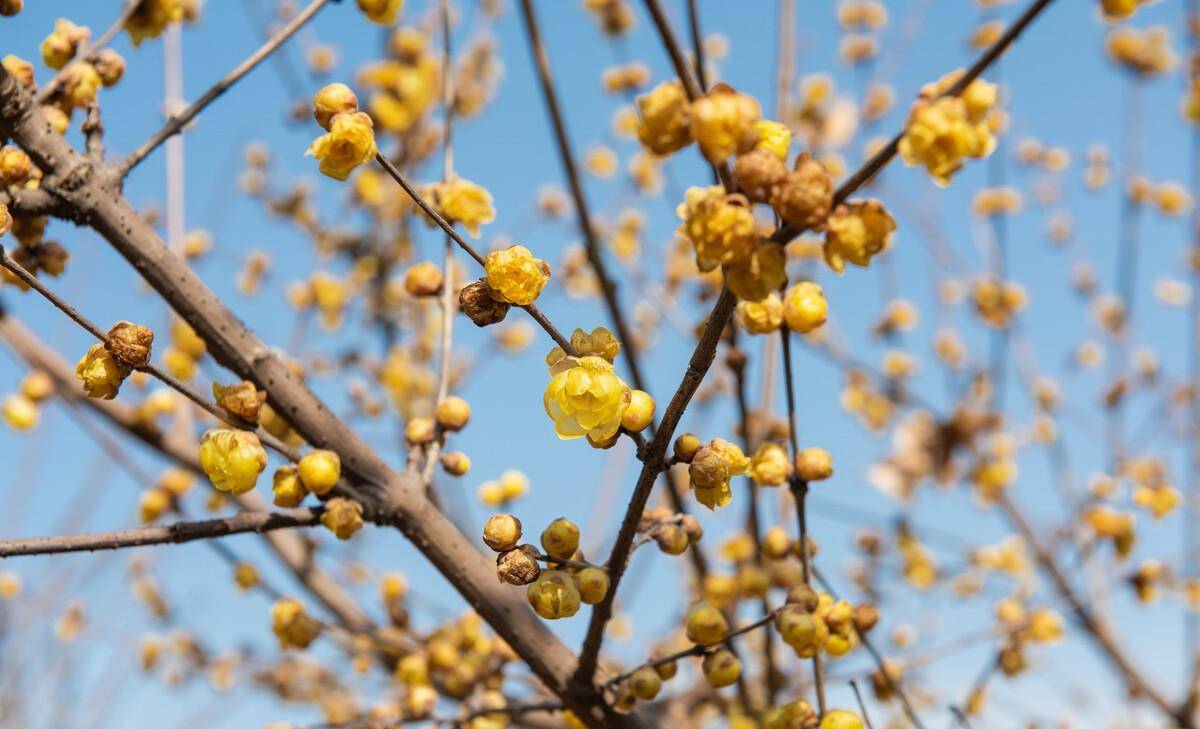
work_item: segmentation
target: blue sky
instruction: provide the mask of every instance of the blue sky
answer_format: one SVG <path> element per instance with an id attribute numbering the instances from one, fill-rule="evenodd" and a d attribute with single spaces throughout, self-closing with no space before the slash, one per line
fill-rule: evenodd
<path id="1" fill-rule="evenodd" d="M 1001 149 L 1009 179 L 1026 193 L 1026 208 L 1010 225 L 1011 276 L 1031 294 L 1023 325 L 1044 373 L 1057 375 L 1074 345 L 1095 334 L 1094 320 L 1065 284 L 1072 259 L 1091 260 L 1106 290 L 1114 277 L 1118 198 L 1115 185 L 1087 194 L 1079 183 L 1079 161 L 1090 144 L 1106 143 L 1119 165 L 1122 116 L 1130 82 L 1103 56 L 1104 27 L 1092 2 L 1064 0 L 1053 5 L 1000 64 L 1013 126 Z M 237 192 L 240 149 L 254 139 L 269 145 L 278 181 L 310 180 L 326 219 L 356 223 L 343 204 L 347 186 L 319 177 L 304 152 L 316 125 L 284 121 L 289 98 L 277 68 L 267 63 L 215 103 L 186 136 L 187 227 L 213 230 L 217 250 L 197 266 L 203 278 L 266 342 L 283 346 L 293 325 L 282 290 L 317 265 L 310 243 Z M 313 721 L 311 708 L 279 705 L 244 687 L 218 699 L 205 684 L 166 690 L 152 680 L 131 678 L 114 694 L 104 688 L 107 673 L 132 669 L 137 635 L 155 627 L 129 595 L 128 555 L 72 556 L 4 565 L 23 574 L 29 596 L 49 594 L 31 615 L 55 613 L 72 598 L 85 600 L 92 624 L 70 648 L 40 642 L 26 661 L 39 668 L 70 660 L 72 677 L 60 685 L 33 679 L 31 691 L 88 697 L 111 695 L 111 713 L 95 715 L 95 726 L 162 726 L 162 716 L 220 726 L 255 726 L 271 720 Z M 474 462 L 461 487 L 467 493 L 509 468 L 521 468 L 532 480 L 532 494 L 512 508 L 532 534 L 557 515 L 584 525 L 584 544 L 608 545 L 637 472 L 627 443 L 605 453 L 555 439 L 541 406 L 546 342 L 540 338 L 526 355 L 492 360 L 461 393 L 475 408 L 471 426 L 455 440 Z M 578 239 L 573 223 L 529 223 L 538 187 L 561 182 L 560 168 L 515 7 L 491 26 L 506 67 L 497 100 L 487 111 L 454 130 L 457 171 L 493 191 L 498 214 L 480 242 L 506 234 L 553 263 Z M 62 409 L 51 406 L 33 436 L 1 432 L 0 534 L 11 537 L 127 527 L 135 519 L 137 485 L 104 458 Z M 866 468 L 888 450 L 888 441 L 866 433 L 837 407 L 842 376 L 822 358 L 802 349 L 795 364 L 801 414 L 800 440 L 832 451 L 838 473 L 817 489 L 812 529 L 822 545 L 820 564 L 847 591 L 841 572 L 854 531 L 837 504 L 874 515 L 861 525 L 884 526 L 898 507 L 866 483 Z M 921 172 L 893 164 L 876 194 L 889 204 L 887 188 L 904 191 L 892 256 L 900 294 L 922 309 L 921 324 L 903 340 L 906 349 L 925 358 L 936 327 L 930 260 L 910 210 L 926 210 L 963 258 L 978 270 L 987 229 L 969 214 L 970 196 L 987 181 L 988 161 L 968 164 L 949 190 L 937 190 Z M 206 634 L 217 651 L 249 646 L 264 657 L 273 653 L 267 599 L 234 591 L 228 569 L 206 546 L 195 544 L 141 552 L 176 609 L 171 624 Z M 599 92 L 599 74 L 618 57 L 577 1 L 540 0 L 537 5 L 572 138 L 581 151 L 598 142 L 612 144 L 624 163 L 636 145 L 611 138 L 610 120 L 620 101 Z M 989 727 L 1075 710 L 1083 726 L 1121 709 L 1121 693 L 1089 647 L 1073 639 L 1061 646 L 1032 652 L 1037 678 L 998 683 Z M 900 101 L 874 131 L 890 135 L 919 86 L 973 59 L 964 40 L 981 16 L 975 5 L 957 0 L 888 1 L 892 21 L 880 40 L 895 44 L 906 21 L 920 29 L 884 70 Z M 96 321 L 165 322 L 165 306 L 146 291 L 131 268 L 90 231 L 55 222 L 48 233 L 73 253 L 67 274 L 52 285 Z M 1183 373 L 1186 312 L 1157 305 L 1150 288 L 1160 276 L 1184 277 L 1185 221 L 1143 214 L 1135 342 L 1155 346 L 1168 377 Z M 770 104 L 774 89 L 775 2 L 700 2 L 704 28 L 727 35 L 732 52 L 720 65 L 722 79 Z M 184 31 L 186 95 L 192 99 L 257 46 L 268 2 L 210 0 L 201 23 Z M 161 42 L 133 49 L 124 36 L 114 44 L 130 64 L 123 83 L 101 93 L 110 154 L 129 152 L 161 124 Z M 632 619 L 633 636 L 613 648 L 629 662 L 640 658 L 639 648 L 668 630 L 687 604 L 679 563 L 647 550 L 638 554 L 629 579 L 640 588 L 621 603 Z M 1154 180 L 1187 180 L 1190 139 L 1177 114 L 1182 78 L 1176 74 L 1146 84 L 1142 168 Z M 462 610 L 452 590 L 395 533 L 374 533 L 326 550 L 326 564 L 351 554 L 380 571 L 404 570 L 422 601 L 413 606 L 418 625 L 433 625 L 436 604 Z M 1032 175 L 1010 158 L 1014 141 L 1028 135 L 1068 150 L 1074 159 L 1062 186 L 1076 229 L 1070 249 L 1049 246 L 1044 234 L 1047 212 L 1031 202 Z M 1111 605 L 1146 668 L 1171 694 L 1180 692 L 1179 602 L 1134 608 L 1122 592 Z M 867 334 L 883 303 L 880 271 L 854 269 L 841 278 L 821 273 L 834 321 L 859 358 L 876 365 L 885 348 Z M 957 605 L 942 592 L 920 596 L 893 588 L 882 626 L 913 623 L 928 646 L 987 626 L 991 609 L 983 599 Z M 356 66 L 377 55 L 383 35 L 347 2 L 327 8 L 287 51 L 298 68 L 300 47 L 317 41 L 337 46 L 342 59 L 328 80 L 350 80 Z M 103 30 L 119 4 L 111 2 L 32 2 L 19 17 L 0 21 L 0 49 L 31 59 L 59 15 Z M 1003 523 L 965 492 L 925 488 L 916 503 L 913 520 L 985 545 L 1006 535 Z M 835 59 L 838 40 L 832 2 L 798 3 L 797 73 L 829 72 L 842 93 L 856 93 L 856 73 Z M 39 299 L 5 288 L 3 302 L 71 361 L 90 344 L 89 337 Z M 1014 496 L 1039 525 L 1062 517 L 1043 453 L 1028 449 Z M 646 365 L 655 398 L 664 403 L 679 381 L 690 343 L 667 326 Z M 980 644 L 925 669 L 946 700 L 958 700 L 994 648 Z M 553 283 L 539 303 L 562 329 L 607 324 L 598 303 L 571 301 Z M 676 224 L 672 199 L 643 204 L 649 222 L 644 265 L 655 272 Z M 163 208 L 163 153 L 158 151 L 130 177 L 125 193 L 138 206 Z M 259 298 L 238 294 L 233 281 L 242 258 L 258 248 L 270 252 L 274 265 Z M 1079 428 L 1067 428 L 1075 480 L 1104 468 L 1102 442 Z M 733 435 L 733 409 L 725 401 L 691 412 L 682 425 L 705 438 Z M 640 14 L 629 52 L 651 68 L 656 82 L 671 75 L 651 25 Z M 1137 555 L 1170 561 L 1180 553 L 1178 514 L 1147 532 Z M 586 183 L 593 209 L 611 220 L 631 196 L 621 176 Z M 1095 421 L 1102 375 L 1091 372 L 1063 386 L 1066 397 Z M 295 589 L 252 536 L 226 542 L 287 591 Z M 702 516 L 711 549 L 740 517 L 746 493 L 739 489 L 729 510 Z M 708 175 L 691 150 L 671 162 L 671 175 L 680 185 L 705 184 Z M 392 424 L 363 425 L 363 432 L 391 463 L 402 463 Z M 927 359 L 913 389 L 938 406 L 947 403 L 937 366 Z M 1136 22 L 1180 28 L 1181 2 L 1161 2 L 1140 12 Z M 986 358 L 986 339 L 959 307 L 954 316 L 974 357 Z M 309 336 L 308 351 L 334 353 L 362 339 L 352 331 L 334 337 Z M 455 347 L 482 352 L 489 335 L 462 322 Z M 1011 422 L 1028 423 L 1030 398 L 1014 386 L 1009 393 Z M 317 377 L 313 386 L 336 407 L 346 404 L 343 383 Z M 9 358 L 0 358 L 0 390 L 15 388 L 24 370 Z M 582 638 L 586 616 L 554 626 L 572 646 Z M 456 30 L 456 45 L 488 30 L 477 12 L 472 26 Z M 1092 688 L 1093 707 L 1074 705 L 1067 685 Z M 609 504 L 597 508 L 600 481 L 621 478 Z M 430 258 L 440 251 L 440 237 L 422 232 L 417 246 Z M 1158 451 L 1178 470 L 1182 454 L 1159 439 Z M 1152 398 L 1131 407 L 1130 424 L 1142 424 Z M 352 587 L 378 615 L 372 584 Z M 435 3 L 409 0 L 408 18 L 418 17 Z M 158 469 L 157 459 L 131 446 L 140 464 Z M 833 688 L 834 704 L 850 705 L 848 689 Z M 682 32 L 681 2 L 665 2 Z M 487 513 L 476 504 L 467 520 L 480 526 Z M 1011 19 L 1023 4 L 1012 2 L 995 13 Z M 752 399 L 757 400 L 759 366 L 750 367 Z M 379 676 L 365 682 L 365 695 L 378 696 Z M 950 717 L 935 706 L 929 713 L 935 727 Z M 699 318 L 703 305 L 684 299 L 688 315 Z M 860 138 L 845 152 L 851 163 L 860 158 Z M 306 95 L 325 81 L 303 76 Z M 768 494 L 766 510 L 773 520 L 778 500 Z M 631 286 L 623 286 L 625 304 L 637 301 Z M 433 180 L 439 163 L 415 176 Z M 66 588 L 53 581 L 63 571 L 71 576 Z M 761 341 L 747 345 L 757 359 Z"/>

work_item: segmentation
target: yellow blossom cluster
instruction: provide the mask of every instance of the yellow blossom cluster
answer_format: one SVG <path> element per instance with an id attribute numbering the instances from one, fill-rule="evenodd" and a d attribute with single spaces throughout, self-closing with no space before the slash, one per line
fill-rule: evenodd
<path id="1" fill-rule="evenodd" d="M 946 75 L 936 83 L 925 86 L 911 110 L 899 148 L 900 155 L 909 166 L 922 164 L 939 186 L 947 186 L 952 175 L 960 169 L 967 158 L 981 158 L 990 154 L 996 144 L 989 122 L 989 116 L 998 99 L 996 86 L 977 79 L 970 82 L 959 95 L 946 95 L 963 74 L 962 70 Z"/>

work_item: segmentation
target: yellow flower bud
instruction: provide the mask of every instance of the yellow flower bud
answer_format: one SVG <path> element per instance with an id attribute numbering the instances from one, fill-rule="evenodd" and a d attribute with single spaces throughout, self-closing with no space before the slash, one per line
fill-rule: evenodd
<path id="1" fill-rule="evenodd" d="M 717 644 L 724 640 L 728 632 L 728 624 L 722 612 L 716 608 L 706 603 L 699 603 L 690 610 L 686 623 L 686 633 L 689 640 L 699 645 L 709 646 Z"/>
<path id="2" fill-rule="evenodd" d="M 340 83 L 334 83 L 325 86 L 316 93 L 313 98 L 313 115 L 318 124 L 326 130 L 330 129 L 332 118 L 339 113 L 353 113 L 358 111 L 358 103 L 357 96 L 347 85 Z"/>
<path id="3" fill-rule="evenodd" d="M 557 559 L 564 560 L 571 559 L 578 548 L 580 535 L 579 528 L 572 522 L 564 518 L 558 518 L 551 522 L 542 533 L 540 539 L 541 544 L 546 554 Z"/>
<path id="4" fill-rule="evenodd" d="M 677 207 L 676 214 L 683 222 L 679 229 L 680 233 L 693 243 L 698 267 L 703 271 L 710 271 L 723 264 L 744 260 L 749 257 L 758 243 L 759 237 L 753 215 L 747 200 L 740 195 L 727 195 L 721 186 L 713 186 L 708 188 L 692 187 L 687 190 L 684 202 Z"/>
<path id="5" fill-rule="evenodd" d="M 252 490 L 260 473 L 266 466 L 268 458 L 256 435 L 246 431 L 221 428 L 207 431 L 202 438 L 199 453 L 200 465 L 216 489 L 237 495 Z"/>
<path id="6" fill-rule="evenodd" d="M 439 267 L 430 261 L 422 261 L 412 266 L 405 272 L 404 281 L 405 290 L 414 297 L 426 297 L 435 295 L 442 290 L 443 282 L 443 275 Z"/>
<path id="7" fill-rule="evenodd" d="M 424 417 L 417 417 L 409 420 L 405 426 L 405 437 L 408 442 L 414 444 L 422 444 L 432 442 L 436 433 L 435 424 L 433 419 Z"/>
<path id="8" fill-rule="evenodd" d="M 163 489 L 154 488 L 144 491 L 139 501 L 139 520 L 145 525 L 155 521 L 171 508 L 172 500 L 171 495 Z"/>
<path id="9" fill-rule="evenodd" d="M 694 434 L 686 433 L 677 438 L 673 447 L 673 451 L 676 458 L 681 462 L 690 463 L 701 446 L 699 439 Z"/>
<path id="10" fill-rule="evenodd" d="M 782 160 L 787 159 L 791 141 L 791 131 L 786 124 L 777 121 L 764 119 L 753 123 L 752 128 L 757 135 L 757 140 L 754 149 L 767 151 Z"/>
<path id="11" fill-rule="evenodd" d="M 308 647 L 319 635 L 321 631 L 321 625 L 306 613 L 302 605 L 297 600 L 286 598 L 277 601 L 272 608 L 272 628 L 281 648 L 294 648 L 303 649 Z"/>
<path id="12" fill-rule="evenodd" d="M 272 486 L 274 497 L 273 501 L 276 506 L 287 508 L 294 508 L 300 505 L 309 492 L 300 478 L 297 466 L 289 464 L 281 467 L 274 473 Z"/>
<path id="13" fill-rule="evenodd" d="M 487 283 L 495 297 L 501 302 L 523 306 L 534 303 L 551 276 L 549 265 L 546 262 L 534 257 L 528 249 L 519 245 L 514 245 L 505 249 L 489 253 L 485 259 L 485 267 L 487 274 Z"/>
<path id="14" fill-rule="evenodd" d="M 574 579 L 570 574 L 559 570 L 546 570 L 541 573 L 537 580 L 527 588 L 527 597 L 535 612 L 544 619 L 557 619 L 574 616 L 580 607 L 581 597 L 576 587 Z"/>
<path id="15" fill-rule="evenodd" d="M 35 401 L 21 393 L 15 393 L 5 398 L 3 405 L 3 416 L 7 424 L 14 429 L 20 431 L 27 431 L 36 427 L 39 419 L 39 410 Z"/>
<path id="16" fill-rule="evenodd" d="M 453 476 L 464 476 L 470 469 L 471 463 L 469 458 L 463 453 L 459 451 L 445 452 L 440 458 L 440 462 L 444 471 Z"/>
<path id="17" fill-rule="evenodd" d="M 856 713 L 846 710 L 835 709 L 827 712 L 821 720 L 820 729 L 864 729 L 864 725 L 863 721 Z"/>
<path id="18" fill-rule="evenodd" d="M 827 451 L 821 448 L 813 447 L 801 450 L 796 456 L 796 474 L 799 479 L 806 482 L 818 481 L 830 478 L 833 473 L 833 468 L 831 456 Z"/>
<path id="19" fill-rule="evenodd" d="M 497 552 L 504 552 L 515 548 L 521 539 L 522 533 L 521 521 L 511 514 L 495 514 L 489 518 L 483 530 L 483 541 L 492 549 Z"/>
<path id="20" fill-rule="evenodd" d="M 404 5 L 404 0 L 357 0 L 358 7 L 370 21 L 383 25 L 389 25 L 393 24 Z"/>
<path id="21" fill-rule="evenodd" d="M 648 427 L 652 423 L 655 412 L 655 402 L 649 394 L 641 390 L 632 390 L 630 402 L 622 417 L 621 425 L 627 430 L 633 432 L 639 432 Z"/>
<path id="22" fill-rule="evenodd" d="M 438 403 L 436 410 L 436 418 L 438 423 L 445 431 L 459 431 L 467 425 L 471 412 L 470 406 L 463 398 L 455 396 L 449 396 Z"/>
<path id="23" fill-rule="evenodd" d="M 730 651 L 726 649 L 721 649 L 705 656 L 702 662 L 702 668 L 705 679 L 713 688 L 719 688 L 731 685 L 737 682 L 741 675 L 741 665 L 739 659 Z"/>
<path id="24" fill-rule="evenodd" d="M 742 325 L 749 333 L 762 335 L 772 333 L 778 330 L 784 320 L 784 304 L 777 293 L 772 292 L 760 301 L 752 301 L 742 300 L 738 302 L 737 309 L 738 318 Z"/>
<path id="25" fill-rule="evenodd" d="M 591 605 L 599 604 L 608 593 L 610 582 L 608 574 L 604 569 L 596 567 L 590 567 L 582 570 L 577 574 L 578 586 L 581 596 L 582 602 Z"/>
<path id="26" fill-rule="evenodd" d="M 76 366 L 76 375 L 82 381 L 85 392 L 89 398 L 110 399 L 115 398 L 124 379 L 130 374 L 131 370 L 128 366 L 115 359 L 101 343 L 92 346 Z"/>
<path id="27" fill-rule="evenodd" d="M 242 591 L 248 591 L 258 586 L 261 580 L 257 569 L 251 564 L 247 562 L 240 562 L 235 565 L 234 574 L 235 583 Z"/>
<path id="28" fill-rule="evenodd" d="M 636 697 L 644 701 L 651 701 L 657 697 L 662 688 L 662 678 L 654 668 L 644 667 L 634 672 L 629 681 L 629 686 Z"/>
<path id="29" fill-rule="evenodd" d="M 335 497 L 326 502 L 325 510 L 321 517 L 321 523 L 341 540 L 347 540 L 363 526 L 363 505 L 356 501 L 340 497 Z"/>
<path id="30" fill-rule="evenodd" d="M 319 449 L 311 451 L 303 456 L 298 463 L 298 473 L 304 488 L 317 495 L 325 495 L 335 486 L 341 476 L 341 463 L 339 455 L 334 451 Z"/>

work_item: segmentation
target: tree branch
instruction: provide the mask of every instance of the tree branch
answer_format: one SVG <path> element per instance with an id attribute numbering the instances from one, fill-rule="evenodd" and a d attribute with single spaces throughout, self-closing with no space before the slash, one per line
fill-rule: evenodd
<path id="1" fill-rule="evenodd" d="M 318 524 L 325 507 L 268 512 L 245 512 L 229 517 L 198 521 L 185 521 L 167 525 L 154 525 L 128 530 L 79 535 L 45 537 L 15 540 L 0 540 L 0 558 L 101 550 L 111 550 L 161 544 L 176 544 L 251 532 L 258 533 L 288 528 L 313 526 Z"/>

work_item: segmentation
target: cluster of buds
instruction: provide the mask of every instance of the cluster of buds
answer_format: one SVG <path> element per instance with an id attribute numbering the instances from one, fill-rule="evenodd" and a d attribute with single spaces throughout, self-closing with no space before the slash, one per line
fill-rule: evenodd
<path id="1" fill-rule="evenodd" d="M 692 545 L 699 541 L 703 535 L 703 530 L 699 522 L 694 516 L 686 514 L 676 514 L 665 508 L 659 507 L 643 511 L 636 528 L 636 533 L 647 539 L 652 539 L 663 553 L 670 555 L 681 555 Z"/>
<path id="2" fill-rule="evenodd" d="M 674 445 L 674 459 L 678 462 L 687 464 L 692 489 L 697 500 L 711 510 L 727 506 L 733 498 L 730 483 L 731 478 L 745 474 L 749 469 L 751 461 L 737 445 L 723 439 L 717 438 L 703 445 L 695 435 L 688 433 L 677 438 Z"/>
<path id="3" fill-rule="evenodd" d="M 1171 47 L 1169 33 L 1165 27 L 1151 27 L 1144 30 L 1128 26 L 1121 26 L 1111 30 L 1106 41 L 1106 49 L 1111 59 L 1135 74 L 1145 77 L 1167 73 L 1175 67 L 1178 59 Z"/>
<path id="4" fill-rule="evenodd" d="M 32 370 L 22 379 L 18 391 L 7 396 L 0 407 L 5 422 L 16 431 L 28 431 L 37 426 L 40 413 L 40 403 L 54 394 L 55 384 L 50 375 L 41 370 Z"/>
<path id="5" fill-rule="evenodd" d="M 494 514 L 485 525 L 482 538 L 485 544 L 497 553 L 497 575 L 501 582 L 519 586 L 527 585 L 527 599 L 537 614 L 547 620 L 572 617 L 582 604 L 598 604 L 607 596 L 610 582 L 607 570 L 586 564 L 579 553 L 579 528 L 565 517 L 552 521 L 539 537 L 544 554 L 531 544 L 521 544 L 522 528 L 520 520 L 509 514 Z M 542 570 L 539 560 L 554 564 L 555 568 Z"/>
<path id="6" fill-rule="evenodd" d="M 949 184 L 951 176 L 961 168 L 965 159 L 987 157 L 996 146 L 994 131 L 1001 116 L 992 112 L 998 96 L 996 85 L 973 79 L 959 95 L 946 95 L 962 76 L 963 70 L 957 70 L 924 87 L 910 111 L 899 151 L 907 165 L 923 165 L 937 185 L 944 187 Z"/>
<path id="7" fill-rule="evenodd" d="M 859 644 L 861 636 L 870 631 L 878 621 L 878 611 L 872 604 L 853 606 L 845 600 L 836 600 L 826 592 L 814 590 L 804 585 L 789 591 L 787 602 L 775 617 L 776 626 L 782 638 L 800 658 L 811 658 L 822 652 L 832 658 L 844 656 Z"/>
<path id="8" fill-rule="evenodd" d="M 373 90 L 367 106 L 382 130 L 395 134 L 404 134 L 417 127 L 429 109 L 436 103 L 440 89 L 441 64 L 438 54 L 430 51 L 427 34 L 415 27 L 401 25 L 391 32 L 388 42 L 388 58 L 368 65 L 359 72 L 358 79 L 361 84 Z M 417 154 L 416 162 L 427 152 Z M 380 0 L 368 0 L 376 4 Z"/>
<path id="9" fill-rule="evenodd" d="M 0 236 L 10 232 L 20 245 L 10 252 L 11 257 L 23 268 L 35 277 L 44 272 L 53 277 L 61 276 L 71 255 L 62 245 L 55 241 L 46 239 L 44 235 L 48 218 L 41 216 L 13 218 L 6 205 L 0 204 Z M 0 148 L 0 182 L 28 189 L 35 189 L 40 185 L 41 171 L 33 165 L 27 154 L 11 145 Z M 3 281 L 23 291 L 29 290 L 30 286 L 5 267 L 2 271 Z"/>

